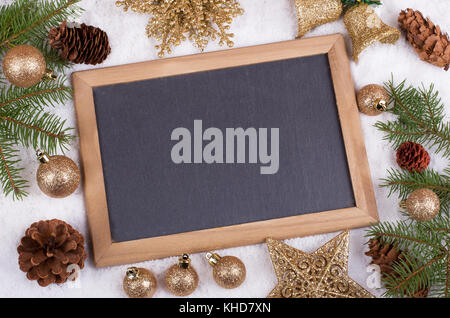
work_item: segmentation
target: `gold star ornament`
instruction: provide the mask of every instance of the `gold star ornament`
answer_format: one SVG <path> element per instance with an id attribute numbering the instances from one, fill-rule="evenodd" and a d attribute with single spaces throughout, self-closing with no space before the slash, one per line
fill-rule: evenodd
<path id="1" fill-rule="evenodd" d="M 272 298 L 374 298 L 374 296 L 350 278 L 348 276 L 348 263 L 349 231 L 347 230 L 332 239 L 311 254 L 296 249 L 280 241 L 269 238 L 266 241 L 274 268 L 278 281 L 277 285 L 270 293 L 267 297 Z"/>

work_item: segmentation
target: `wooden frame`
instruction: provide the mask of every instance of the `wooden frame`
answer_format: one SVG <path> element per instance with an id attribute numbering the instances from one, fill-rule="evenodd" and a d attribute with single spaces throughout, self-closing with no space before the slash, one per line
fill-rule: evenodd
<path id="1" fill-rule="evenodd" d="M 84 180 L 85 198 L 88 218 L 93 246 L 95 265 L 99 267 L 129 263 L 189 253 L 206 251 L 264 242 L 267 237 L 278 239 L 309 235 L 365 226 L 378 221 L 378 215 L 354 91 L 350 68 L 344 41 L 341 34 L 276 43 L 152 61 L 73 73 L 74 98 L 77 115 Z M 355 207 L 223 227 L 124 242 L 112 242 L 109 220 L 93 95 L 93 87 L 122 83 L 203 71 L 313 55 L 328 54 L 338 110 L 356 204 Z"/>

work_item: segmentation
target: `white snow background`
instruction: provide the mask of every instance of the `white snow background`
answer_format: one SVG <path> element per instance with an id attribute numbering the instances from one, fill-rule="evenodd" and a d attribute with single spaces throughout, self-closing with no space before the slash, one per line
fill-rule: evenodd
<path id="1" fill-rule="evenodd" d="M 0 196 L 0 297 L 127 297 L 121 287 L 127 265 L 102 268 L 95 268 L 91 257 L 89 257 L 77 283 L 69 283 L 42 288 L 34 281 L 29 281 L 18 266 L 18 255 L 16 249 L 24 232 L 31 223 L 43 219 L 57 218 L 68 222 L 86 236 L 88 253 L 92 256 L 82 186 L 78 188 L 74 194 L 64 199 L 53 199 L 46 196 L 39 190 L 35 180 L 35 175 L 38 164 L 31 149 L 22 149 L 20 154 L 24 168 L 23 176 L 30 181 L 29 196 L 21 202 L 14 202 L 11 197 Z M 405 79 L 415 85 L 434 83 L 446 105 L 446 113 L 450 114 L 450 73 L 421 61 L 403 36 L 395 45 L 376 44 L 363 52 L 358 63 L 350 62 L 356 90 L 371 82 L 380 84 L 389 79 L 392 73 L 397 81 Z M 157 41 L 147 38 L 144 30 L 149 16 L 124 11 L 115 5 L 115 0 L 84 0 L 79 4 L 86 10 L 75 22 L 84 23 L 102 28 L 108 34 L 112 51 L 107 60 L 96 68 L 157 59 L 157 51 L 153 48 Z M 234 19 L 230 30 L 235 33 L 235 48 L 294 39 L 297 30 L 294 0 L 239 0 L 245 11 L 244 15 Z M 191 255 L 192 263 L 200 277 L 199 287 L 190 297 L 265 297 L 276 284 L 276 279 L 265 243 L 217 251 L 222 255 L 233 255 L 242 259 L 247 269 L 247 280 L 237 289 L 227 290 L 217 286 L 212 277 L 212 269 L 204 258 L 204 253 Z M 378 209 L 381 220 L 400 220 L 397 197 L 387 198 L 387 190 L 378 187 L 388 168 L 395 167 L 395 152 L 372 125 L 378 120 L 387 120 L 390 114 L 383 114 L 376 117 L 360 116 L 362 123 Z M 397 26 L 397 18 L 400 10 L 410 7 L 421 11 L 445 31 L 450 32 L 450 1 L 434 0 L 384 0 L 384 5 L 375 9 L 384 22 L 392 26 Z M 367 289 L 366 281 L 368 274 L 365 269 L 371 259 L 363 254 L 367 249 L 364 229 L 352 229 L 351 233 L 349 267 L 349 276 Z M 177 256 L 158 260 L 143 262 L 136 265 L 150 269 L 155 273 L 159 286 L 154 297 L 172 297 L 164 285 L 164 274 L 168 267 L 177 261 Z M 287 244 L 310 253 L 339 233 L 329 233 L 321 235 L 286 240 Z M 316 36 L 343 32 L 350 55 L 351 41 L 341 19 L 336 22 L 323 25 L 308 33 L 305 37 Z M 77 127 L 72 101 L 50 110 L 66 119 L 68 126 Z M 177 56 L 198 53 L 189 41 L 176 48 L 171 56 Z M 66 154 L 79 163 L 79 141 L 74 141 Z M 431 152 L 431 167 L 440 170 L 444 169 L 445 161 Z M 205 51 L 224 50 L 215 42 L 211 42 Z M 68 72 L 90 69 L 95 67 L 84 65 L 77 65 Z M 379 290 L 368 289 L 377 296 L 381 294 Z"/>

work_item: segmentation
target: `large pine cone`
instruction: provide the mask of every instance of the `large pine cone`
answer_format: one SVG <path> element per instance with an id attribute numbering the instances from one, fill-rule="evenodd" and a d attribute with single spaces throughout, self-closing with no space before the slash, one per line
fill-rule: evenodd
<path id="1" fill-rule="evenodd" d="M 368 256 L 372 257 L 371 264 L 375 264 L 380 266 L 380 270 L 382 277 L 394 276 L 397 275 L 392 266 L 395 262 L 406 261 L 406 257 L 404 252 L 396 248 L 391 244 L 384 244 L 377 239 L 369 239 L 369 251 L 365 253 Z M 428 294 L 429 289 L 425 287 L 421 289 L 414 294 L 409 296 L 412 298 L 425 298 Z"/>
<path id="2" fill-rule="evenodd" d="M 71 264 L 77 264 L 81 270 L 84 266 L 84 261 L 87 257 L 84 247 L 84 236 L 68 224 L 60 220 L 55 219 L 43 221 L 35 222 L 26 230 L 25 235 L 21 240 L 21 244 L 17 248 L 19 255 L 19 265 L 21 270 L 27 273 L 27 278 L 31 280 L 37 280 L 39 285 L 44 287 L 54 283 L 64 283 L 74 271 L 67 271 L 67 267 Z"/>
<path id="3" fill-rule="evenodd" d="M 107 34 L 99 28 L 92 26 L 88 26 L 83 23 L 80 28 L 75 27 L 71 28 L 67 27 L 66 21 L 63 21 L 58 28 L 52 28 L 49 32 L 49 43 L 54 49 L 61 50 L 61 56 L 70 61 L 79 64 L 83 63 L 95 65 L 103 62 L 107 57 L 111 51 Z"/>
<path id="4" fill-rule="evenodd" d="M 401 29 L 405 31 L 408 42 L 412 45 L 422 60 L 443 68 L 448 71 L 450 65 L 450 41 L 447 34 L 443 34 L 439 26 L 434 24 L 429 18 L 425 19 L 420 11 L 416 11 L 408 8 L 406 11 L 401 11 L 398 19 Z"/>
<path id="5" fill-rule="evenodd" d="M 403 143 L 398 149 L 396 155 L 396 160 L 399 166 L 403 169 L 409 170 L 411 173 L 416 172 L 420 173 L 427 168 L 430 162 L 430 157 L 428 153 L 423 146 L 417 143 L 407 141 Z"/>

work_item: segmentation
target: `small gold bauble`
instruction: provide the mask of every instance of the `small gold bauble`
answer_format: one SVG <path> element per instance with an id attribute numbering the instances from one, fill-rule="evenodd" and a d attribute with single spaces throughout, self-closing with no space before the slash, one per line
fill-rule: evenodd
<path id="1" fill-rule="evenodd" d="M 412 218 L 418 221 L 428 221 L 432 219 L 437 216 L 440 210 L 440 202 L 439 198 L 436 193 L 429 189 L 424 188 L 422 189 L 418 189 L 409 194 L 408 198 L 400 203 L 400 206 L 405 209 Z"/>
<path id="2" fill-rule="evenodd" d="M 76 190 L 80 182 L 80 170 L 74 161 L 67 157 L 58 155 L 54 156 L 50 156 L 38 150 L 37 155 L 41 163 L 37 171 L 36 177 L 39 188 L 47 195 L 54 198 L 63 198 L 68 196 Z"/>
<path id="3" fill-rule="evenodd" d="M 183 254 L 180 258 L 178 264 L 175 264 L 169 268 L 165 275 L 165 282 L 166 286 L 171 293 L 176 296 L 186 296 L 190 294 L 197 288 L 198 284 L 198 276 L 196 272 L 192 266 L 190 266 L 190 260 L 188 254 Z"/>
<path id="4" fill-rule="evenodd" d="M 26 88 L 34 85 L 41 81 L 42 78 L 46 71 L 46 62 L 44 57 L 40 51 L 34 47 L 29 45 L 19 45 L 10 49 L 5 55 L 3 59 L 3 72 L 7 80 L 12 84 L 19 87 Z"/>
<path id="5" fill-rule="evenodd" d="M 157 284 L 155 277 L 152 272 L 144 268 L 130 267 L 127 271 L 123 281 L 123 287 L 125 292 L 129 297 L 134 298 L 149 298 L 153 296 L 156 290 Z"/>
<path id="6" fill-rule="evenodd" d="M 357 97 L 357 102 L 359 110 L 363 113 L 370 116 L 375 116 L 380 114 L 386 110 L 389 103 L 390 98 L 388 93 L 382 86 L 375 84 L 370 84 L 365 86 L 358 92 Z"/>
<path id="7" fill-rule="evenodd" d="M 233 256 L 227 256 L 221 257 L 215 253 L 207 253 L 206 257 L 209 263 L 209 264 L 213 266 L 213 277 L 217 284 L 224 288 L 229 289 L 237 288 L 239 286 L 244 282 L 246 275 L 246 270 L 245 266 L 242 261 L 238 258 Z"/>

